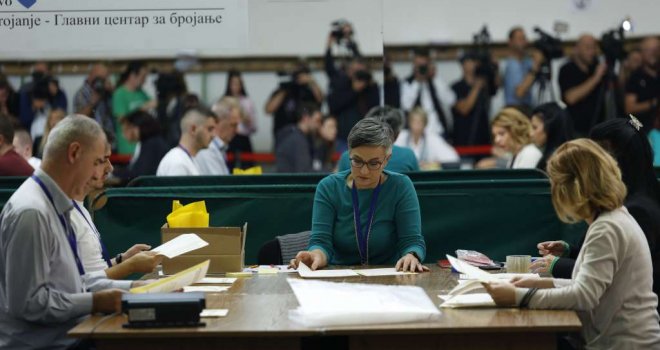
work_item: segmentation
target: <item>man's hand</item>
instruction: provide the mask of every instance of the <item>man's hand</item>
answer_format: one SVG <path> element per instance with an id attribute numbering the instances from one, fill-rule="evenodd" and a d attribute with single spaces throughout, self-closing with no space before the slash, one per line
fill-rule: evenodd
<path id="1" fill-rule="evenodd" d="M 106 289 L 108 290 L 103 290 L 93 293 L 92 313 L 113 313 L 121 311 L 121 297 L 125 292 L 119 289 Z"/>
<path id="2" fill-rule="evenodd" d="M 564 252 L 565 246 L 563 241 L 546 241 L 538 244 L 537 247 L 539 249 L 539 253 L 543 256 L 550 254 L 556 256 L 561 256 Z"/>
<path id="3" fill-rule="evenodd" d="M 129 264 L 131 271 L 137 273 L 149 273 L 153 271 L 162 261 L 164 257 L 163 255 L 158 255 L 158 253 L 150 251 L 142 251 L 133 256 L 129 259 L 122 263 L 125 264 Z"/>
<path id="4" fill-rule="evenodd" d="M 327 258 L 324 253 L 320 250 L 317 249 L 312 251 L 302 251 L 297 254 L 295 258 L 291 260 L 289 266 L 294 268 L 298 268 L 299 263 L 302 262 L 306 265 L 312 270 L 320 269 L 327 266 Z"/>
<path id="5" fill-rule="evenodd" d="M 499 306 L 515 306 L 515 288 L 513 284 L 506 282 L 491 282 L 489 283 L 482 283 L 482 284 L 486 290 L 491 296 L 495 302 Z"/>
<path id="6" fill-rule="evenodd" d="M 596 79 L 599 80 L 603 78 L 607 72 L 607 64 L 602 62 L 601 63 L 600 62 L 595 70 L 594 74 L 593 74 Z"/>
<path id="7" fill-rule="evenodd" d="M 420 272 L 429 271 L 428 267 L 422 265 L 422 264 L 413 254 L 409 253 L 402 257 L 398 260 L 395 266 L 396 271 L 411 272 Z"/>
<path id="8" fill-rule="evenodd" d="M 543 54 L 540 50 L 536 49 L 532 49 L 531 51 L 532 63 L 532 68 L 534 71 L 538 71 L 542 63 L 544 62 L 545 58 Z"/>
<path id="9" fill-rule="evenodd" d="M 138 253 L 143 251 L 150 250 L 152 246 L 145 244 L 135 244 L 130 248 L 122 254 L 122 259 L 125 260 L 129 259 Z"/>

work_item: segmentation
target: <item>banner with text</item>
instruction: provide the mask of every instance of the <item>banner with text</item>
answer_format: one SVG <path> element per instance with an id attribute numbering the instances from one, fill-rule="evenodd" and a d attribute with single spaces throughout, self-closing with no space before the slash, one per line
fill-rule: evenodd
<path id="1" fill-rule="evenodd" d="M 0 0 L 0 60 L 25 59 L 67 59 L 157 57 L 171 57 L 183 51 L 196 53 L 202 56 L 221 54 L 224 49 L 231 50 L 248 46 L 248 1 L 242 0 L 91 0 Z"/>

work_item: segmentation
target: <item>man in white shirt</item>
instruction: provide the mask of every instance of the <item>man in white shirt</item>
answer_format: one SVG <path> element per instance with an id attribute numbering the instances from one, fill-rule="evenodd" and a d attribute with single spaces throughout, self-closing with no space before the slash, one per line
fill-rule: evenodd
<path id="1" fill-rule="evenodd" d="M 201 174 L 194 158 L 200 150 L 207 148 L 211 141 L 215 126 L 217 117 L 212 111 L 198 108 L 194 108 L 186 112 L 180 123 L 182 133 L 180 140 L 179 145 L 170 150 L 163 158 L 158 167 L 156 176 L 194 176 Z"/>
<path id="2" fill-rule="evenodd" d="M 116 289 L 102 289 L 116 287 L 127 289 L 131 287 L 131 281 L 123 282 L 94 278 L 93 273 L 87 273 L 80 262 L 70 218 L 73 207 L 72 199 L 85 191 L 86 185 L 93 177 L 102 177 L 106 139 L 101 127 L 94 120 L 84 116 L 74 115 L 64 119 L 52 130 L 45 148 L 42 166 L 18 188 L 6 204 L 0 216 L 0 348 L 15 349 L 31 349 L 36 348 L 65 349 L 75 345 L 75 339 L 67 338 L 67 332 L 90 313 L 120 311 L 122 290 Z"/>
<path id="3" fill-rule="evenodd" d="M 208 148 L 200 150 L 195 158 L 195 162 L 198 166 L 201 175 L 229 175 L 231 174 L 227 166 L 226 151 L 227 147 L 236 134 L 241 120 L 241 108 L 239 103 L 235 98 L 229 97 L 224 97 L 212 107 L 212 111 L 217 115 L 217 122 L 214 131 L 214 136 Z"/>
<path id="4" fill-rule="evenodd" d="M 442 135 L 447 132 L 448 125 L 449 107 L 455 104 L 456 97 L 452 90 L 448 87 L 446 83 L 436 76 L 436 68 L 430 57 L 429 50 L 419 50 L 415 52 L 415 56 L 413 61 L 414 69 L 413 73 L 401 85 L 401 108 L 407 111 L 411 110 L 415 107 L 420 107 L 428 114 L 428 119 L 427 132 L 435 134 Z"/>

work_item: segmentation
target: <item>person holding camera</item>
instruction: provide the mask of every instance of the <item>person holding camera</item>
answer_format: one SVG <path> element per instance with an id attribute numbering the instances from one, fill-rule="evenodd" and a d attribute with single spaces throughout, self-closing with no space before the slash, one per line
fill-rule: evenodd
<path id="1" fill-rule="evenodd" d="M 460 61 L 463 73 L 463 78 L 452 85 L 451 88 L 456 96 L 456 102 L 452 107 L 452 111 L 454 127 L 453 134 L 453 145 L 458 146 L 483 145 L 490 144 L 489 116 L 490 110 L 490 98 L 496 91 L 487 91 L 488 83 L 487 76 L 480 74 L 480 64 L 479 57 L 471 53 L 461 56 Z"/>
<path id="2" fill-rule="evenodd" d="M 535 49 L 531 51 L 531 58 L 528 54 L 528 49 L 529 43 L 522 27 L 515 27 L 509 31 L 509 40 L 508 44 L 511 55 L 505 62 L 503 82 L 504 89 L 505 105 L 510 106 L 517 106 L 524 105 L 528 107 L 532 107 L 532 98 L 530 90 L 534 83 L 544 58 L 542 53 Z"/>
<path id="3" fill-rule="evenodd" d="M 336 116 L 338 129 L 337 140 L 337 151 L 343 151 L 347 149 L 347 137 L 353 126 L 372 108 L 380 104 L 380 90 L 364 60 L 360 58 L 360 54 L 356 44 L 352 37 L 352 29 L 343 29 L 341 37 L 336 30 L 331 33 L 328 38 L 325 59 L 325 68 L 329 81 L 328 105 L 331 114 Z M 343 44 L 353 52 L 353 58 L 341 68 L 336 68 L 335 59 L 332 54 L 332 46 L 343 41 L 347 43 Z"/>
<path id="4" fill-rule="evenodd" d="M 575 133 L 579 136 L 587 136 L 594 125 L 603 120 L 605 110 L 603 97 L 604 91 L 604 78 L 607 73 L 607 64 L 598 61 L 597 56 L 598 44 L 596 39 L 591 35 L 585 34 L 580 37 L 576 43 L 571 60 L 561 67 L 559 75 L 559 83 L 562 99 L 567 106 L 568 113 L 572 121 Z"/>
<path id="5" fill-rule="evenodd" d="M 278 142 L 277 135 L 282 128 L 288 125 L 296 123 L 296 114 L 301 105 L 305 103 L 314 103 L 318 105 L 322 104 L 324 97 L 323 93 L 313 78 L 309 69 L 305 63 L 301 62 L 293 72 L 293 73 L 286 76 L 290 78 L 280 82 L 279 86 L 271 95 L 265 106 L 266 113 L 273 116 L 273 134 L 276 148 Z"/>
<path id="6" fill-rule="evenodd" d="M 112 104 L 111 100 L 113 88 L 112 84 L 108 78 L 109 72 L 106 65 L 100 63 L 93 65 L 81 88 L 77 92 L 74 97 L 73 104 L 76 113 L 88 116 L 96 120 L 111 139 L 114 139 L 115 131 L 115 127 L 111 109 Z"/>
<path id="7" fill-rule="evenodd" d="M 655 37 L 648 37 L 643 40 L 640 45 L 643 63 L 641 68 L 632 73 L 626 86 L 625 101 L 625 112 L 628 114 L 634 114 L 641 122 L 643 126 L 642 130 L 646 133 L 653 129 L 654 123 L 658 114 L 658 105 L 660 97 L 660 75 L 658 70 L 660 63 L 660 41 Z"/>
<path id="8" fill-rule="evenodd" d="M 455 103 L 455 95 L 444 82 L 440 78 L 436 76 L 436 68 L 430 57 L 430 51 L 427 49 L 419 49 L 414 51 L 413 68 L 413 72 L 401 85 L 401 107 L 405 110 L 409 112 L 416 107 L 421 107 L 428 115 L 427 133 L 442 135 L 446 133 L 448 127 L 446 115 L 448 115 L 449 110 L 447 108 Z"/>

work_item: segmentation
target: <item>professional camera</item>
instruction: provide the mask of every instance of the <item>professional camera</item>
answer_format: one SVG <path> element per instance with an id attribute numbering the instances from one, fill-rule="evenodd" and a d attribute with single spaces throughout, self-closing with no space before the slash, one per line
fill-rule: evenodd
<path id="1" fill-rule="evenodd" d="M 96 92 L 98 95 L 105 96 L 108 92 L 106 88 L 106 80 L 101 77 L 97 77 L 92 81 L 91 86 L 94 92 Z"/>
<path id="2" fill-rule="evenodd" d="M 563 57 L 564 55 L 563 49 L 561 45 L 561 41 L 557 38 L 545 32 L 538 27 L 535 27 L 534 30 L 539 36 L 537 40 L 533 42 L 533 47 L 539 50 L 543 55 L 546 61 L 552 61 L 550 60 Z"/>
<path id="3" fill-rule="evenodd" d="M 474 59 L 477 63 L 477 67 L 475 73 L 478 77 L 485 79 L 490 93 L 493 94 L 497 91 L 496 79 L 498 68 L 497 64 L 493 62 L 489 48 L 491 40 L 490 39 L 490 35 L 486 25 L 481 30 L 481 31 L 473 36 L 473 48 L 464 55 L 464 59 Z"/>
<path id="4" fill-rule="evenodd" d="M 281 70 L 277 72 L 279 84 L 279 88 L 285 90 L 291 91 L 299 88 L 298 79 L 301 74 L 310 74 L 311 72 L 309 68 L 305 65 L 300 64 L 292 71 L 288 72 L 284 70 Z"/>
<path id="5" fill-rule="evenodd" d="M 624 47 L 624 30 L 621 28 L 613 30 L 606 32 L 602 35 L 600 43 L 600 47 L 606 59 L 608 66 L 614 66 L 614 62 L 618 60 L 623 60 L 626 56 L 626 51 Z"/>
<path id="6" fill-rule="evenodd" d="M 347 25 L 352 27 L 350 22 L 344 19 L 340 19 L 331 23 L 331 35 L 338 41 L 342 40 L 345 36 L 344 27 Z M 351 29 L 351 33 L 352 35 L 352 31 Z"/>
<path id="7" fill-rule="evenodd" d="M 372 73 L 367 70 L 359 70 L 354 73 L 354 79 L 360 81 L 367 83 L 365 84 L 370 84 L 373 80 Z"/>

